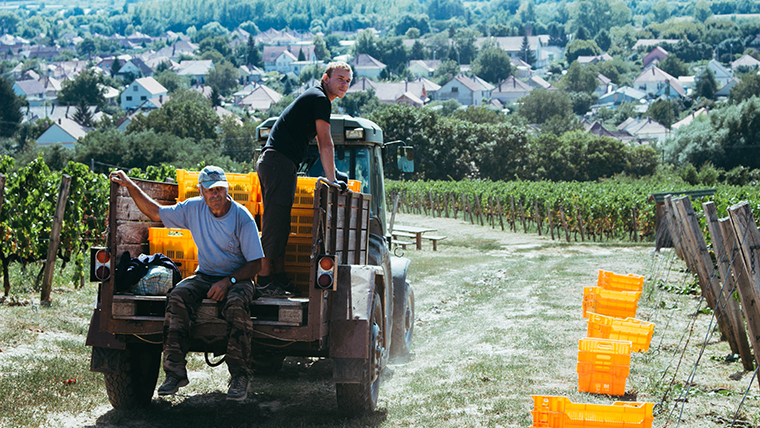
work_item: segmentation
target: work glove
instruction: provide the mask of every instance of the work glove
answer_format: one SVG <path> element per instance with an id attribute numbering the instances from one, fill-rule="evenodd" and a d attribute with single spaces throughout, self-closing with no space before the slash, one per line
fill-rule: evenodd
<path id="1" fill-rule="evenodd" d="M 343 181 L 344 183 L 348 183 L 349 179 L 348 175 L 336 169 L 335 174 L 336 181 Z"/>
<path id="2" fill-rule="evenodd" d="M 341 180 L 337 180 L 333 183 L 340 187 L 340 191 L 341 193 L 345 193 L 347 191 L 348 187 L 346 182 Z"/>

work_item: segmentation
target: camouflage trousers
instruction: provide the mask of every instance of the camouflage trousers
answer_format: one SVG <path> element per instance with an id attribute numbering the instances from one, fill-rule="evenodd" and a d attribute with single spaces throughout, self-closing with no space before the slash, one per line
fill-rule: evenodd
<path id="1" fill-rule="evenodd" d="M 163 330 L 163 368 L 166 374 L 187 380 L 186 357 L 190 344 L 190 334 L 193 323 L 199 322 L 197 311 L 202 301 L 213 284 L 223 278 L 198 273 L 181 281 L 167 294 L 166 312 Z M 254 298 L 255 289 L 251 280 L 240 280 L 230 287 L 224 300 L 220 302 L 222 316 L 227 322 L 227 344 L 225 360 L 230 374 L 249 373 L 249 366 L 253 326 L 251 321 L 249 308 Z"/>

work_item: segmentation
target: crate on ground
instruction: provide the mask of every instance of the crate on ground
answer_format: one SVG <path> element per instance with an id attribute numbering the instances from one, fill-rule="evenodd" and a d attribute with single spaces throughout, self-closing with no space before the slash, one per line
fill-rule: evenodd
<path id="1" fill-rule="evenodd" d="M 614 273 L 609 271 L 599 270 L 597 285 L 607 290 L 620 291 L 625 291 L 642 292 L 643 290 L 644 276 L 633 274 L 623 275 Z"/>
<path id="2" fill-rule="evenodd" d="M 149 249 L 151 254 L 160 253 L 164 254 L 177 264 L 182 277 L 185 278 L 193 274 L 197 266 L 197 248 L 194 242 L 190 231 L 186 229 L 156 228 L 149 228 L 148 233 Z"/>
<path id="3" fill-rule="evenodd" d="M 623 319 L 636 316 L 638 302 L 641 292 L 618 291 L 606 290 L 598 286 L 588 286 L 584 287 L 583 304 L 583 317 L 587 318 L 587 314 L 591 312 Z"/>
<path id="4" fill-rule="evenodd" d="M 258 178 L 255 172 L 245 174 L 233 173 L 225 173 L 228 183 L 228 192 L 232 199 L 243 205 L 247 205 L 248 203 L 259 199 L 260 188 L 258 184 Z M 178 168 L 177 173 L 178 195 L 177 201 L 183 201 L 192 197 L 199 196 L 199 192 L 197 188 L 199 175 L 199 171 L 186 171 Z"/>
<path id="5" fill-rule="evenodd" d="M 630 370 L 630 360 L 632 345 L 631 341 L 625 341 L 587 337 L 580 340 L 577 365 L 578 379 L 578 391 L 620 396 L 625 394 L 625 386 Z"/>
<path id="6" fill-rule="evenodd" d="M 654 329 L 654 323 L 638 320 L 634 318 L 621 319 L 594 313 L 588 313 L 588 320 L 587 337 L 632 341 L 632 352 L 648 352 Z"/>
<path id="7" fill-rule="evenodd" d="M 653 423 L 653 403 L 634 402 L 616 402 L 611 405 L 574 403 L 567 397 L 547 396 L 537 396 L 532 396 L 534 401 L 533 420 L 533 428 L 645 428 L 651 428 Z"/>
<path id="8" fill-rule="evenodd" d="M 290 236 L 285 251 L 285 267 L 309 267 L 311 262 L 312 241 L 312 237 Z"/>

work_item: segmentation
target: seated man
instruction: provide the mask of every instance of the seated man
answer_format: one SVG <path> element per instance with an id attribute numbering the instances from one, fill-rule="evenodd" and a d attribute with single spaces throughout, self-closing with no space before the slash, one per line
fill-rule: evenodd
<path id="1" fill-rule="evenodd" d="M 228 184 L 224 171 L 218 167 L 207 166 L 200 172 L 198 188 L 201 195 L 170 206 L 161 206 L 146 194 L 121 170 L 110 173 L 110 179 L 126 188 L 140 211 L 154 221 L 161 221 L 166 227 L 189 229 L 198 250 L 198 268 L 194 275 L 184 279 L 168 292 L 164 326 L 163 367 L 167 379 L 158 389 L 159 396 L 175 394 L 179 388 L 188 384 L 185 355 L 188 351 L 191 326 L 203 298 L 223 301 L 222 315 L 228 324 L 228 341 L 225 359 L 231 376 L 227 399 L 240 401 L 246 398 L 249 385 L 249 362 L 253 327 L 249 309 L 255 294 L 255 287 L 251 279 L 260 271 L 263 254 L 256 223 L 247 209 L 233 200 L 228 194 Z"/>

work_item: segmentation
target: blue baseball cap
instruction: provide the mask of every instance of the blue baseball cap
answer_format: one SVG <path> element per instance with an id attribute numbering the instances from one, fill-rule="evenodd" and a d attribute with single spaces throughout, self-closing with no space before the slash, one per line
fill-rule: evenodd
<path id="1" fill-rule="evenodd" d="M 205 166 L 199 175 L 199 184 L 203 186 L 205 189 L 209 189 L 219 187 L 223 187 L 228 188 L 228 183 L 224 172 L 221 168 L 214 166 Z"/>

